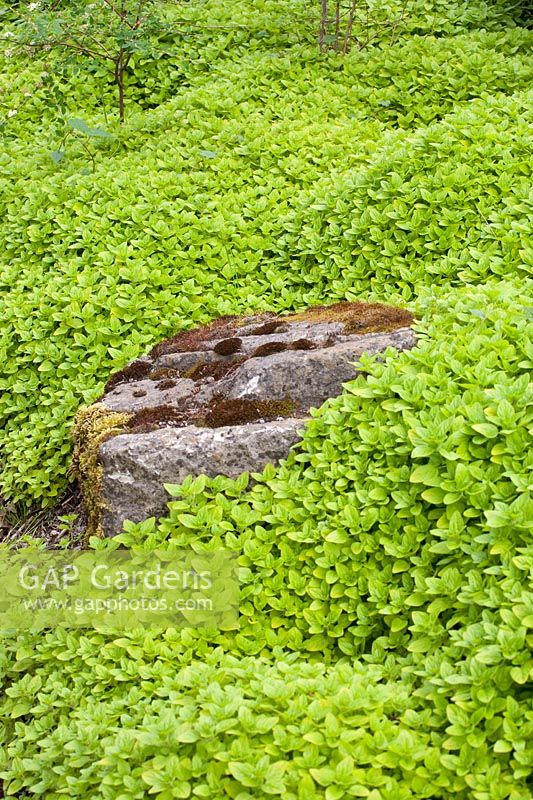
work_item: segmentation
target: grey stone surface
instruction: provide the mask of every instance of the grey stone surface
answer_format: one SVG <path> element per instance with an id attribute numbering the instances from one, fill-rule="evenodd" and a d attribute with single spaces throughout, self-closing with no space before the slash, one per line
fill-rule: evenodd
<path id="1" fill-rule="evenodd" d="M 237 337 L 241 339 L 241 350 L 234 355 L 222 356 L 214 352 L 213 348 L 218 342 L 206 343 L 206 350 L 193 352 L 180 352 L 170 353 L 159 356 L 155 362 L 156 366 L 169 367 L 184 372 L 193 368 L 199 364 L 205 363 L 224 362 L 230 363 L 245 355 L 249 355 L 260 346 L 274 342 L 282 343 L 288 346 L 292 345 L 300 340 L 306 340 L 316 347 L 326 347 L 331 340 L 342 340 L 350 337 L 343 335 L 343 324 L 338 322 L 316 323 L 294 322 L 282 324 L 272 333 L 259 335 L 255 335 L 250 332 L 260 327 L 257 322 L 252 325 L 243 326 L 236 331 Z"/>
<path id="2" fill-rule="evenodd" d="M 147 408 L 153 408 L 165 405 L 173 405 L 180 402 L 194 394 L 196 390 L 196 385 L 193 380 L 177 379 L 174 386 L 166 388 L 159 388 L 158 383 L 148 379 L 127 383 L 121 383 L 114 389 L 106 394 L 102 402 L 111 410 L 123 412 L 135 412 Z"/>
<path id="3" fill-rule="evenodd" d="M 276 462 L 287 455 L 291 447 L 298 441 L 306 419 L 287 418 L 262 424 L 256 423 L 213 429 L 190 426 L 179 429 L 165 428 L 142 434 L 116 436 L 102 445 L 100 452 L 103 474 L 102 499 L 104 506 L 101 523 L 105 535 L 110 536 L 120 533 L 124 520 L 140 521 L 149 517 L 163 515 L 170 498 L 164 488 L 163 483 L 180 483 L 189 475 L 207 474 L 212 477 L 220 473 L 234 478 L 244 471 L 261 471 L 266 464 Z"/>
<path id="4" fill-rule="evenodd" d="M 218 384 L 218 390 L 227 398 L 260 401 L 291 399 L 297 404 L 297 408 L 304 410 L 321 405 L 327 398 L 335 396 L 341 392 L 343 383 L 355 377 L 357 371 L 354 365 L 363 353 L 373 354 L 381 352 L 390 346 L 400 349 L 412 347 L 415 342 L 415 335 L 409 327 L 387 333 L 371 333 L 359 336 L 345 337 L 330 347 L 313 350 L 291 350 L 248 360 Z"/>
<path id="5" fill-rule="evenodd" d="M 166 367 L 176 369 L 181 372 L 186 372 L 201 363 L 205 363 L 209 359 L 216 358 L 216 355 L 208 351 L 206 352 L 189 352 L 164 354 L 155 360 L 155 367 Z"/>

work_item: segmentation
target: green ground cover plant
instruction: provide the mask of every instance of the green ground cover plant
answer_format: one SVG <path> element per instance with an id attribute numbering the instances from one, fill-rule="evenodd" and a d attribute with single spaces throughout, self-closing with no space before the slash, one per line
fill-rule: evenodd
<path id="1" fill-rule="evenodd" d="M 231 549 L 239 556 L 242 617 L 237 631 L 54 631 L 4 636 L 0 653 L 0 778 L 5 796 L 59 798 L 247 798 L 409 800 L 529 800 L 533 768 L 532 426 L 533 307 L 531 285 L 531 32 L 519 25 L 510 3 L 411 1 L 398 40 L 342 55 L 320 53 L 315 39 L 319 8 L 296 0 L 225 3 L 209 0 L 179 8 L 192 21 L 189 33 L 166 41 L 167 52 L 158 65 L 133 56 L 128 89 L 132 109 L 121 127 L 111 114 L 113 87 L 103 69 L 55 71 L 54 55 L 19 52 L 5 33 L 1 40 L 0 289 L 2 300 L 0 404 L 1 495 L 11 500 L 49 505 L 66 489 L 72 419 L 80 405 L 97 399 L 109 374 L 175 331 L 226 313 L 297 309 L 313 303 L 366 299 L 393 301 L 414 311 L 419 341 L 415 350 L 362 361 L 365 373 L 314 414 L 301 444 L 282 465 L 254 477 L 197 479 L 171 489 L 168 516 L 133 525 L 114 541 L 93 540 L 92 547 Z M 74 138 L 60 164 L 50 157 L 72 117 L 113 137 L 94 137 L 92 164 Z"/>

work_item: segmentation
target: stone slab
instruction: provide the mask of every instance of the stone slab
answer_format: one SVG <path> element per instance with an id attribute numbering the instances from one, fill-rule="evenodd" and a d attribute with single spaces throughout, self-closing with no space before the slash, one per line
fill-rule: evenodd
<path id="1" fill-rule="evenodd" d="M 297 408 L 307 410 L 321 405 L 326 399 L 340 394 L 343 384 L 357 375 L 356 363 L 364 353 L 371 354 L 379 353 L 391 346 L 399 350 L 412 347 L 415 342 L 415 335 L 409 327 L 386 333 L 373 333 L 344 339 L 330 346 L 314 350 L 291 350 L 249 360 L 240 366 L 228 377 L 219 383 L 218 390 L 228 398 L 253 401 L 264 401 L 289 399 L 294 401 Z"/>
<path id="2" fill-rule="evenodd" d="M 189 475 L 205 474 L 211 476 L 222 474 L 233 478 L 245 471 L 260 472 L 268 463 L 275 463 L 287 456 L 290 449 L 299 439 L 306 420 L 299 418 L 288 418 L 276 421 L 211 429 L 188 426 L 180 429 L 164 428 L 144 434 L 115 436 L 100 447 L 100 458 L 103 469 L 102 499 L 103 503 L 102 527 L 106 536 L 116 535 L 121 531 L 124 520 L 141 521 L 149 517 L 163 515 L 170 498 L 163 487 L 165 483 L 179 484 Z"/>
<path id="3" fill-rule="evenodd" d="M 162 388 L 152 380 L 147 379 L 134 382 L 119 384 L 116 388 L 106 394 L 103 402 L 111 411 L 128 412 L 135 412 L 143 409 L 176 404 L 193 395 L 197 388 L 193 380 L 178 379 L 172 387 Z"/>

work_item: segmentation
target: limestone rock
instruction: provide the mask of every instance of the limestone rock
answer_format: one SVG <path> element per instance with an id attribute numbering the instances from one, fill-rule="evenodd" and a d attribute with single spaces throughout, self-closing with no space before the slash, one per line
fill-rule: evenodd
<path id="1" fill-rule="evenodd" d="M 180 402 L 194 394 L 196 387 L 194 381 L 186 379 L 179 379 L 171 386 L 165 388 L 153 380 L 146 379 L 130 383 L 122 383 L 105 395 L 104 404 L 113 411 L 128 412 L 135 412 L 147 407 L 153 408 Z"/>
<path id="2" fill-rule="evenodd" d="M 157 345 L 149 354 L 135 361 L 111 377 L 99 404 L 79 413 L 90 414 L 92 408 L 98 411 L 98 439 L 77 438 L 75 467 L 90 511 L 91 524 L 107 536 L 120 532 L 124 519 L 139 521 L 153 515 L 163 515 L 168 498 L 162 484 L 181 482 L 186 476 L 199 474 L 236 476 L 244 471 L 260 472 L 267 463 L 275 463 L 287 456 L 306 420 L 310 409 L 341 393 L 343 383 L 357 376 L 357 363 L 363 353 L 378 354 L 390 347 L 400 350 L 415 346 L 411 312 L 386 305 L 342 302 L 329 307 L 319 306 L 298 314 L 278 315 L 268 313 L 245 317 L 223 317 L 206 326 L 181 333 Z M 101 418 L 107 413 L 120 421 L 120 427 Z M 87 430 L 87 425 L 78 424 L 75 431 Z"/>
<path id="3" fill-rule="evenodd" d="M 341 339 L 329 347 L 299 351 L 285 351 L 245 361 L 231 375 L 220 382 L 218 388 L 227 398 L 256 401 L 281 400 L 285 398 L 294 399 L 295 407 L 302 411 L 319 406 L 327 399 L 340 394 L 344 382 L 354 378 L 357 373 L 354 365 L 363 353 L 376 354 L 392 345 L 400 350 L 412 347 L 416 341 L 413 331 L 406 328 L 383 334 L 374 333 Z"/>
<path id="4" fill-rule="evenodd" d="M 120 533 L 124 519 L 140 521 L 154 515 L 161 515 L 169 498 L 163 487 L 164 483 L 181 483 L 189 474 L 224 475 L 235 478 L 244 471 L 261 471 L 266 464 L 275 462 L 297 442 L 304 423 L 302 419 L 287 418 L 264 425 L 260 423 L 230 426 L 214 429 L 189 426 L 179 429 L 165 428 L 138 435 L 119 435 L 106 442 L 101 448 L 100 452 L 103 469 L 102 492 L 103 509 L 102 520 L 103 531 L 108 535 Z"/>

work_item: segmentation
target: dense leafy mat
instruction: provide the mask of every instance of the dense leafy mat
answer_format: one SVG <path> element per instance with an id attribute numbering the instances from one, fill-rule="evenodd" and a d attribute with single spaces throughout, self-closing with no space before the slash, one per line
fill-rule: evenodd
<path id="1" fill-rule="evenodd" d="M 0 158 L 3 325 L 1 329 L 3 493 L 11 498 L 51 500 L 65 486 L 71 418 L 79 404 L 96 398 L 108 374 L 172 331 L 227 312 L 301 307 L 313 302 L 368 298 L 405 303 L 416 313 L 420 340 L 417 349 L 364 365 L 367 373 L 317 412 L 299 449 L 278 469 L 267 469 L 255 482 L 196 479 L 176 488 L 167 518 L 129 527 L 119 540 L 94 546 L 230 548 L 240 555 L 242 594 L 240 631 L 109 634 L 59 631 L 5 639 L 2 653 L 1 768 L 5 794 L 15 796 L 132 798 L 321 798 L 525 800 L 530 797 L 533 758 L 531 536 L 532 316 L 528 222 L 531 216 L 531 98 L 527 31 L 515 27 L 503 4 L 412 2 L 404 36 L 392 47 L 377 47 L 342 58 L 317 56 L 302 3 L 291 1 L 227 4 L 212 0 L 193 13 L 246 26 L 180 42 L 158 69 L 137 63 L 132 113 L 123 130 L 96 148 L 94 174 L 74 141 L 67 163 L 58 170 L 49 157 L 60 128 L 51 98 L 61 97 L 65 112 L 105 124 L 98 100 L 111 92 L 102 73 L 50 79 L 23 100 L 25 88 L 41 82 L 44 65 L 3 54 L 6 100 L 5 149 Z"/>
<path id="2" fill-rule="evenodd" d="M 254 29 L 259 35 L 268 24 L 280 36 L 277 50 L 271 37 L 235 43 L 235 50 L 223 51 L 228 34 L 207 44 L 196 60 L 192 44 L 176 49 L 175 62 L 191 64 L 187 81 L 170 64 L 150 100 L 153 105 L 165 88 L 170 99 L 149 111 L 135 113 L 114 142 L 95 145 L 95 172 L 80 144 L 70 143 L 68 164 L 58 168 L 48 155 L 60 142 L 57 102 L 66 115 L 91 115 L 91 123 L 106 122 L 95 103 L 106 91 L 105 74 L 81 72 L 69 80 L 51 75 L 50 63 L 21 63 L 4 47 L 5 147 L 0 157 L 0 288 L 4 302 L 0 346 L 3 369 L 0 404 L 3 494 L 14 499 L 53 499 L 65 486 L 71 420 L 80 403 L 97 398 L 107 375 L 175 329 L 224 313 L 262 308 L 284 309 L 346 295 L 411 297 L 417 285 L 451 279 L 466 270 L 466 279 L 482 280 L 492 271 L 507 274 L 523 244 L 531 111 L 522 92 L 532 81 L 527 46 L 532 34 L 517 28 L 466 32 L 443 18 L 457 35 L 430 37 L 427 29 L 388 48 L 367 50 L 346 59 L 318 57 L 316 47 L 288 32 L 294 2 L 268 2 Z M 243 2 L 240 22 L 250 24 L 249 7 Z M 488 11 L 470 10 L 475 20 Z"/>

